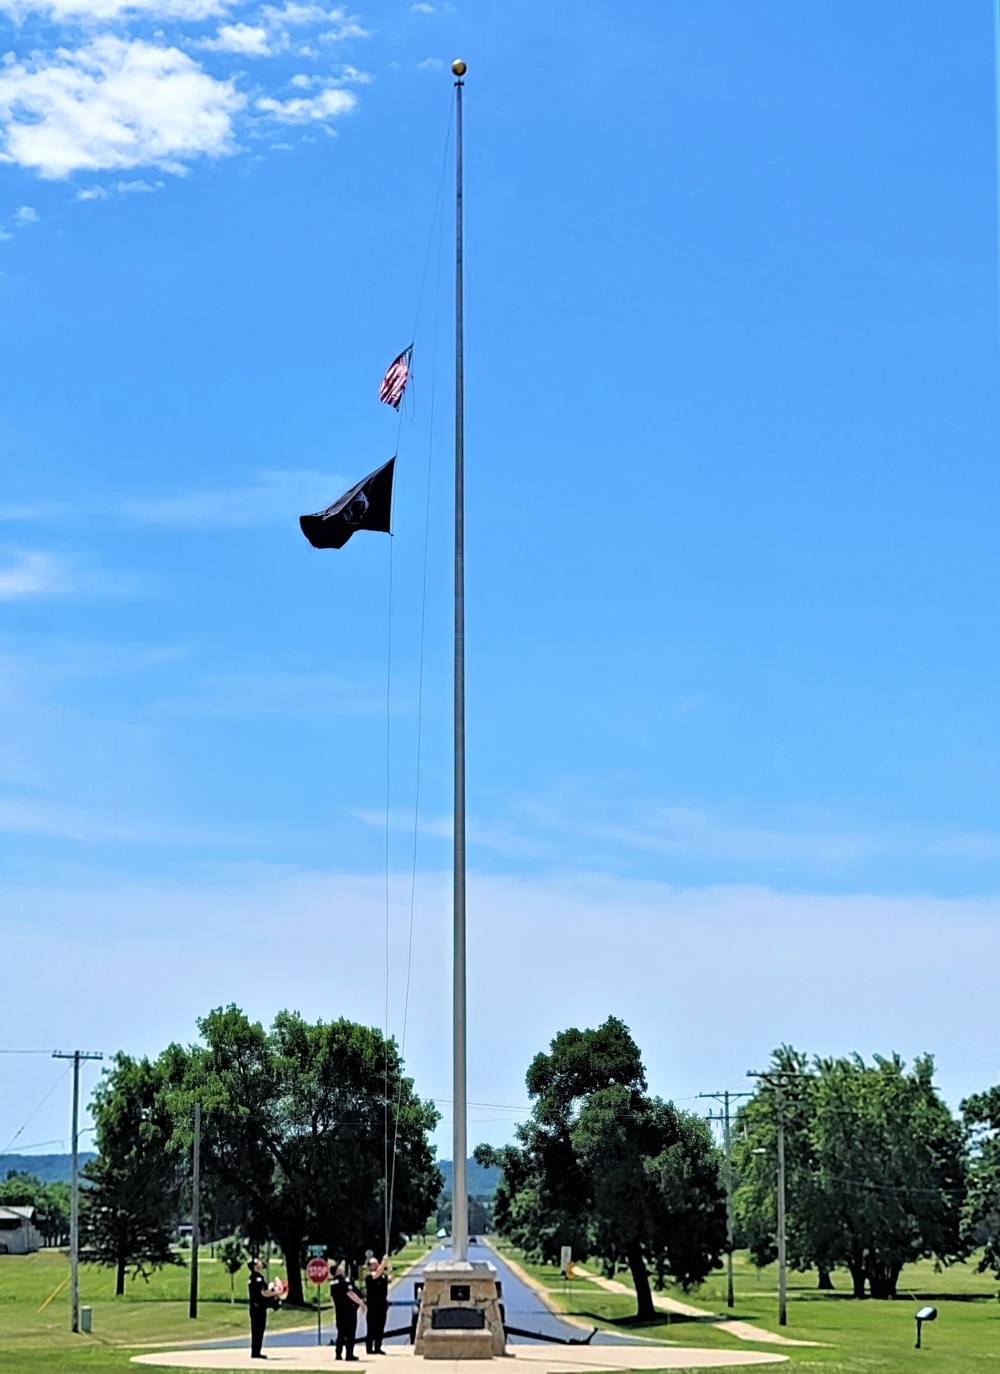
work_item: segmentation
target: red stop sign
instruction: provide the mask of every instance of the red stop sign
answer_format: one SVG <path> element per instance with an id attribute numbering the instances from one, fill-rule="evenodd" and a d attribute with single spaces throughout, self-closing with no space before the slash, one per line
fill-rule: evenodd
<path id="1" fill-rule="evenodd" d="M 325 1259 L 319 1258 L 314 1258 L 309 1260 L 306 1270 L 308 1280 L 318 1285 L 326 1282 L 329 1276 L 329 1264 Z"/>

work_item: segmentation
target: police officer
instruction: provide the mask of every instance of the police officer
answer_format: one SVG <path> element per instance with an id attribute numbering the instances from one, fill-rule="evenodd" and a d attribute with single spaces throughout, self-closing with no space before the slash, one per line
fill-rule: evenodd
<path id="1" fill-rule="evenodd" d="M 340 1360 L 346 1348 L 346 1361 L 356 1361 L 354 1350 L 358 1312 L 365 1310 L 365 1304 L 355 1284 L 347 1274 L 344 1263 L 339 1263 L 336 1267 L 335 1274 L 330 1286 L 336 1317 L 336 1359 Z"/>
<path id="2" fill-rule="evenodd" d="M 262 1343 L 265 1331 L 268 1309 L 276 1304 L 270 1295 L 263 1273 L 263 1262 L 258 1258 L 249 1262 L 250 1276 L 248 1283 L 249 1309 L 251 1332 L 251 1358 L 267 1358 L 262 1352 Z"/>
<path id="3" fill-rule="evenodd" d="M 384 1354 L 381 1347 L 386 1322 L 388 1303 L 388 1275 L 386 1271 L 388 1260 L 387 1256 L 380 1262 L 373 1255 L 368 1258 L 365 1283 L 367 1311 L 366 1338 L 366 1350 L 368 1354 Z"/>

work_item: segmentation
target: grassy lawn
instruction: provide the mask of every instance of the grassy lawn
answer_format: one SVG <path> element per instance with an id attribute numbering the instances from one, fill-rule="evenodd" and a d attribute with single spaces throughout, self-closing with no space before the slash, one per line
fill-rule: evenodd
<path id="1" fill-rule="evenodd" d="M 889 1303 L 851 1300 L 847 1275 L 834 1274 L 841 1290 L 822 1294 L 815 1288 L 815 1275 L 790 1275 L 787 1337 L 825 1342 L 824 1349 L 783 1348 L 793 1365 L 830 1374 L 895 1374 L 930 1367 L 938 1374 L 1000 1374 L 1000 1304 L 997 1300 L 997 1283 L 989 1276 L 975 1273 L 973 1265 L 952 1267 L 936 1274 L 932 1263 L 921 1263 L 905 1269 L 900 1289 L 906 1296 Z M 581 1278 L 567 1284 L 554 1267 L 526 1263 L 516 1251 L 509 1252 L 525 1269 L 544 1284 L 560 1307 L 598 1325 L 684 1345 L 737 1349 L 768 1349 L 737 1340 L 710 1323 L 673 1316 L 642 1326 L 635 1323 L 632 1297 L 607 1293 Z M 734 1263 L 736 1300 L 733 1316 L 777 1333 L 777 1275 L 774 1266 L 758 1271 L 739 1254 Z M 725 1279 L 720 1272 L 689 1295 L 669 1285 L 664 1294 L 720 1314 L 725 1312 Z M 924 1350 L 914 1350 L 916 1307 L 929 1303 L 938 1308 L 938 1320 L 924 1328 Z M 628 1273 L 618 1273 L 617 1279 L 630 1284 Z"/>
<path id="2" fill-rule="evenodd" d="M 157 1272 L 148 1280 L 128 1278 L 124 1297 L 114 1297 L 115 1273 L 95 1266 L 81 1266 L 80 1302 L 93 1308 L 93 1335 L 73 1335 L 69 1329 L 68 1283 L 42 1312 L 38 1310 L 70 1272 L 65 1252 L 42 1251 L 30 1256 L 0 1256 L 0 1367 L 4 1374 L 51 1374 L 52 1369 L 101 1373 L 131 1369 L 130 1357 L 144 1347 L 173 1346 L 248 1335 L 245 1268 L 235 1276 L 235 1303 L 230 1303 L 230 1278 L 205 1249 L 199 1255 L 199 1318 L 193 1322 L 188 1315 L 189 1268 L 176 1266 Z M 284 1309 L 269 1316 L 269 1331 L 312 1325 L 308 1311 Z M 417 1241 L 394 1257 L 394 1272 L 400 1274 L 430 1249 Z M 272 1273 L 285 1273 L 283 1264 L 272 1263 Z M 308 1293 L 315 1293 L 314 1285 L 304 1284 Z"/>

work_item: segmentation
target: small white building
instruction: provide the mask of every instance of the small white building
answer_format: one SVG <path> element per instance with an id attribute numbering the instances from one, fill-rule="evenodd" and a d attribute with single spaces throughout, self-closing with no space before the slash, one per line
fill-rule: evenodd
<path id="1" fill-rule="evenodd" d="M 34 1206 L 13 1206 L 0 1204 L 0 1254 L 26 1254 L 35 1252 L 41 1248 L 42 1238 L 33 1221 L 35 1210 Z"/>

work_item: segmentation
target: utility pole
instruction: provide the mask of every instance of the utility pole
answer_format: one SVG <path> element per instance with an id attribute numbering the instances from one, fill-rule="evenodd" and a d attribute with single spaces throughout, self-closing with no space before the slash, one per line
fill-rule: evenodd
<path id="1" fill-rule="evenodd" d="M 71 1210 L 70 1233 L 71 1299 L 71 1331 L 78 1334 L 80 1328 L 79 1275 L 79 1110 L 80 1066 L 82 1061 L 103 1060 L 103 1054 L 96 1052 L 87 1052 L 77 1050 L 70 1052 L 53 1052 L 53 1058 L 71 1060 L 73 1064 L 71 1167 Z"/>
<path id="2" fill-rule="evenodd" d="M 790 1081 L 811 1076 L 796 1071 L 779 1069 L 763 1072 L 748 1071 L 747 1076 L 758 1079 L 772 1088 L 775 1093 L 777 1121 L 777 1233 L 779 1276 L 779 1304 L 778 1321 L 781 1326 L 787 1325 L 787 1254 L 785 1138 L 785 1093 Z"/>
<path id="3" fill-rule="evenodd" d="M 734 1234 L 732 1201 L 733 1183 L 730 1128 L 730 1100 L 751 1097 L 752 1093 L 733 1093 L 725 1089 L 722 1093 L 698 1093 L 699 1098 L 709 1098 L 723 1102 L 723 1112 L 719 1114 L 709 1113 L 708 1121 L 721 1121 L 723 1126 L 725 1170 L 727 1240 L 727 1307 L 734 1308 L 734 1287 L 732 1254 L 733 1250 Z"/>
<path id="4" fill-rule="evenodd" d="M 198 1313 L 198 1256 L 200 1240 L 200 1155 L 201 1133 L 201 1109 L 200 1102 L 195 1101 L 194 1108 L 192 1178 L 192 1224 L 189 1317 L 195 1319 Z"/>

